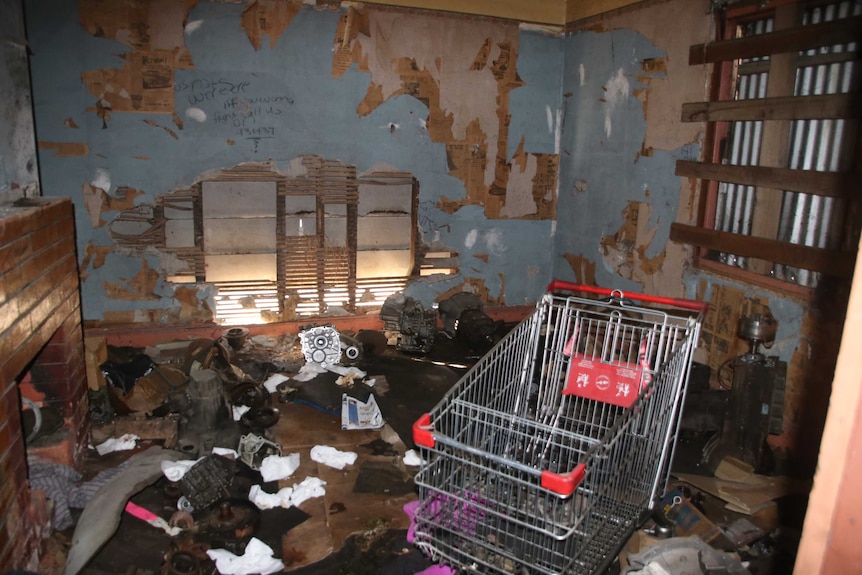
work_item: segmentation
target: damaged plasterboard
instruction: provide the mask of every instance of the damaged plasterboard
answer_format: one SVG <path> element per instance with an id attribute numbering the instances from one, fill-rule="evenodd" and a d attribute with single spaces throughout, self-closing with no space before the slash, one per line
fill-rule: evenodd
<path id="1" fill-rule="evenodd" d="M 105 281 L 103 285 L 105 293 L 108 298 L 119 300 L 156 300 L 160 297 L 154 293 L 160 277 L 159 272 L 149 267 L 148 260 L 141 258 L 141 268 L 133 278 L 120 278 L 125 284 L 123 285 Z"/>
<path id="2" fill-rule="evenodd" d="M 403 95 L 411 95 L 428 107 L 429 117 L 421 124 L 433 141 L 445 143 L 450 174 L 460 179 L 467 191 L 464 199 L 442 197 L 437 208 L 452 214 L 465 205 L 482 205 L 489 218 L 509 217 L 551 219 L 555 216 L 558 158 L 556 154 L 531 154 L 520 149 L 520 157 L 508 161 L 509 113 L 509 93 L 523 84 L 516 70 L 519 32 L 518 25 L 457 18 L 442 19 L 435 15 L 381 11 L 366 6 L 362 11 L 352 7 L 339 23 L 336 33 L 332 75 L 340 76 L 353 64 L 372 74 L 369 89 L 356 111 L 361 115 L 368 115 L 388 99 Z M 416 25 L 428 31 L 420 37 L 411 32 Z M 402 25 L 405 18 L 409 18 L 411 26 Z"/>
<path id="3" fill-rule="evenodd" d="M 193 63 L 185 44 L 184 25 L 195 2 L 176 2 L 169 0 L 157 0 L 139 3 L 119 3 L 100 0 L 81 0 L 78 4 L 80 22 L 85 31 L 96 37 L 113 39 L 133 49 L 122 55 L 123 63 L 121 67 L 89 70 L 82 73 L 81 78 L 89 93 L 96 98 L 96 105 L 87 111 L 95 111 L 105 122 L 114 112 L 140 112 L 174 114 L 174 70 L 193 68 Z"/>
<path id="4" fill-rule="evenodd" d="M 104 212 L 128 210 L 135 207 L 135 199 L 145 192 L 126 186 L 121 186 L 116 189 L 115 195 L 111 195 L 102 188 L 85 181 L 82 186 L 83 200 L 91 223 L 94 228 L 101 227 L 106 223 L 101 217 Z"/>
<path id="5" fill-rule="evenodd" d="M 262 45 L 262 35 L 268 35 L 270 48 L 274 47 L 281 34 L 287 29 L 293 19 L 299 12 L 302 7 L 302 3 L 282 0 L 251 0 L 244 9 L 242 15 L 242 26 L 255 50 L 259 50 Z"/>
<path id="6" fill-rule="evenodd" d="M 647 202 L 629 201 L 622 213 L 625 222 L 613 235 L 604 235 L 600 241 L 600 249 L 606 266 L 620 276 L 644 285 L 646 276 L 650 276 L 661 271 L 666 255 L 665 249 L 651 258 L 646 256 L 646 251 L 652 243 L 658 226 L 649 227 L 650 211 L 650 206 Z"/>

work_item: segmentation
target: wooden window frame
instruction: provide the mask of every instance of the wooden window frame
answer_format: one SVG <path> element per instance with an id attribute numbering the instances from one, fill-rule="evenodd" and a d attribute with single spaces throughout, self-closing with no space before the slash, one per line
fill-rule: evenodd
<path id="1" fill-rule="evenodd" d="M 710 101 L 683 104 L 682 115 L 683 122 L 706 122 L 704 162 L 677 161 L 675 175 L 701 180 L 696 225 L 672 223 L 670 240 L 695 246 L 695 266 L 771 289 L 809 296 L 813 289 L 772 277 L 767 273 L 774 263 L 791 265 L 839 278 L 852 277 L 860 224 L 857 191 L 862 162 L 860 131 L 860 91 L 823 96 L 792 96 L 800 50 L 853 42 L 857 43 L 854 60 L 859 74 L 859 47 L 862 43 L 862 17 L 856 16 L 826 23 L 802 26 L 799 15 L 807 4 L 799 0 L 774 0 L 767 2 L 741 3 L 716 16 L 717 41 L 690 47 L 690 65 L 712 65 Z M 852 171 L 845 173 L 823 172 L 787 168 L 787 136 L 792 119 L 856 118 Z M 767 238 L 776 237 L 784 190 L 845 199 L 848 203 L 841 250 L 817 248 Z M 714 230 L 719 186 L 721 182 L 756 186 L 760 214 L 754 213 L 751 236 Z M 760 144 L 761 155 L 758 166 L 722 165 L 722 146 L 727 139 L 730 121 L 763 120 L 764 134 Z M 769 71 L 766 99 L 734 100 L 732 91 L 740 59 L 770 55 L 768 62 L 753 62 Z M 771 33 L 741 38 L 734 38 L 737 23 L 769 16 L 774 16 L 774 29 Z M 721 251 L 752 259 L 753 269 L 743 269 L 708 258 L 709 251 Z M 834 56 L 827 54 L 816 56 L 825 61 Z"/>

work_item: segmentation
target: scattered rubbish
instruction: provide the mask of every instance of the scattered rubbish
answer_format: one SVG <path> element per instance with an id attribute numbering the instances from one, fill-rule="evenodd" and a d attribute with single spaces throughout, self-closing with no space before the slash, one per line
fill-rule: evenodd
<path id="1" fill-rule="evenodd" d="M 365 402 L 353 397 L 343 394 L 342 399 L 342 410 L 341 415 L 342 429 L 346 430 L 365 429 L 376 429 L 382 427 L 385 423 L 377 403 L 373 394 L 369 395 L 367 401 Z"/>
<path id="2" fill-rule="evenodd" d="M 765 536 L 764 530 L 754 524 L 745 517 L 737 519 L 727 526 L 724 531 L 726 536 L 731 540 L 733 544 L 737 547 L 748 545 Z"/>
<path id="3" fill-rule="evenodd" d="M 260 485 L 253 485 L 249 492 L 248 499 L 260 509 L 270 509 L 278 507 L 287 508 L 300 505 L 307 499 L 325 496 L 324 481 L 315 477 L 307 477 L 302 482 L 291 487 L 285 487 L 273 494 L 265 492 Z"/>
<path id="4" fill-rule="evenodd" d="M 251 407 L 244 405 L 232 405 L 232 415 L 234 421 L 240 421 L 243 415 L 249 411 Z"/>
<path id="5" fill-rule="evenodd" d="M 722 573 L 728 575 L 750 575 L 750 571 L 731 555 L 710 547 L 695 535 L 690 537 L 677 537 L 657 542 L 642 552 L 628 556 L 629 567 L 621 573 L 625 575 L 684 575 L 692 572 L 690 567 L 697 566 L 698 573 Z"/>
<path id="6" fill-rule="evenodd" d="M 170 536 L 173 537 L 182 532 L 182 529 L 171 525 L 165 520 L 149 510 L 129 501 L 126 505 L 125 510 L 130 514 L 140 519 L 157 528 L 161 529 Z"/>
<path id="7" fill-rule="evenodd" d="M 180 481 L 187 471 L 203 458 L 193 460 L 188 460 L 170 461 L 168 460 L 162 461 L 160 465 L 162 472 L 167 479 L 172 482 L 176 482 Z"/>
<path id="8" fill-rule="evenodd" d="M 339 374 L 340 377 L 336 379 L 336 384 L 340 386 L 352 386 L 355 380 L 362 380 L 367 374 L 363 371 L 353 366 L 347 367 L 336 365 L 330 365 L 325 367 L 329 371 Z"/>
<path id="9" fill-rule="evenodd" d="M 238 459 L 238 454 L 236 450 L 228 448 L 220 447 L 214 447 L 212 451 L 213 455 L 217 455 L 234 459 Z"/>
<path id="10" fill-rule="evenodd" d="M 733 458 L 725 458 L 716 469 L 714 477 L 677 473 L 673 475 L 680 480 L 719 498 L 726 502 L 726 508 L 733 511 L 750 515 L 772 504 L 775 499 L 794 493 L 807 493 L 810 489 L 810 481 L 804 481 L 782 476 L 766 476 L 753 473 L 751 466 Z"/>
<path id="11" fill-rule="evenodd" d="M 424 461 L 418 454 L 415 450 L 411 449 L 404 453 L 402 460 L 405 466 L 416 467 L 423 465 Z"/>
<path id="12" fill-rule="evenodd" d="M 281 446 L 261 436 L 254 434 L 246 434 L 240 438 L 237 451 L 238 455 L 238 459 L 254 470 L 260 470 L 263 461 L 272 456 L 282 456 Z"/>
<path id="13" fill-rule="evenodd" d="M 674 526 L 674 534 L 683 537 L 695 535 L 708 544 L 722 534 L 720 528 L 711 521 L 692 504 L 684 495 L 680 487 L 668 491 L 662 499 L 658 502 L 657 507 Z"/>
<path id="14" fill-rule="evenodd" d="M 277 338 L 271 336 L 265 335 L 256 335 L 251 338 L 252 343 L 257 346 L 265 348 L 273 348 L 277 347 L 278 343 Z"/>
<path id="15" fill-rule="evenodd" d="M 276 373 L 272 375 L 264 381 L 263 385 L 266 390 L 270 393 L 275 393 L 278 389 L 279 384 L 290 379 L 288 376 L 281 374 Z"/>
<path id="16" fill-rule="evenodd" d="M 133 455 L 125 462 L 121 471 L 94 493 L 78 520 L 66 560 L 64 575 L 77 575 L 112 536 L 117 529 L 124 508 L 130 497 L 158 479 L 161 475 L 160 464 L 166 460 L 176 460 L 185 456 L 180 451 L 163 449 L 159 447 L 152 447 L 144 451 Z"/>
<path id="17" fill-rule="evenodd" d="M 310 380 L 327 371 L 323 366 L 313 362 L 308 362 L 302 366 L 297 374 L 293 376 L 293 379 L 298 382 L 305 382 Z"/>
<path id="18" fill-rule="evenodd" d="M 253 537 L 246 546 L 244 554 L 240 556 L 223 549 L 211 549 L 206 551 L 208 557 L 214 561 L 218 572 L 224 575 L 249 575 L 253 574 L 268 575 L 284 570 L 284 564 L 281 560 L 273 556 L 273 550 L 262 541 Z"/>
<path id="19" fill-rule="evenodd" d="M 152 359 L 144 353 L 137 356 L 130 361 L 125 363 L 120 363 L 112 361 L 106 361 L 99 366 L 100 369 L 107 382 L 125 394 L 129 393 L 133 388 L 138 379 L 150 373 L 154 365 Z"/>
<path id="20" fill-rule="evenodd" d="M 119 437 L 111 438 L 96 446 L 95 448 L 99 455 L 102 456 L 112 452 L 135 449 L 137 445 L 138 436 L 133 434 L 125 434 Z"/>
<path id="21" fill-rule="evenodd" d="M 300 457 L 299 453 L 292 453 L 287 456 L 275 455 L 271 455 L 263 459 L 259 469 L 263 480 L 267 482 L 284 479 L 291 476 L 300 465 Z"/>
<path id="22" fill-rule="evenodd" d="M 210 455 L 195 463 L 183 476 L 179 482 L 180 490 L 192 506 L 196 509 L 200 509 L 208 507 L 226 495 L 226 489 L 232 482 L 235 470 L 235 461 L 218 455 Z"/>
<path id="23" fill-rule="evenodd" d="M 341 451 L 333 447 L 322 445 L 316 445 L 311 450 L 311 459 L 316 462 L 324 464 L 335 469 L 343 469 L 348 465 L 352 465 L 357 460 L 357 453 Z"/>
<path id="24" fill-rule="evenodd" d="M 72 526 L 74 522 L 70 509 L 83 509 L 102 486 L 108 483 L 126 467 L 125 463 L 117 467 L 104 470 L 88 481 L 82 483 L 82 475 L 72 467 L 61 464 L 45 462 L 33 457 L 29 462 L 28 468 L 30 485 L 32 489 L 42 490 L 53 503 L 53 527 L 58 530 L 64 530 Z"/>

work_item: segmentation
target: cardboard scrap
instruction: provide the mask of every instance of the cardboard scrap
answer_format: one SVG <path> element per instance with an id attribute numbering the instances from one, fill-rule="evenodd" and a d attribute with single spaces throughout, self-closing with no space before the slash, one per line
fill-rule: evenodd
<path id="1" fill-rule="evenodd" d="M 729 510 L 750 515 L 772 504 L 774 500 L 784 496 L 796 493 L 807 493 L 811 488 L 810 482 L 798 480 L 782 476 L 764 476 L 752 474 L 742 481 L 735 481 L 691 474 L 674 474 L 678 479 L 725 501 L 725 508 Z M 738 474 L 736 479 L 743 479 Z"/>

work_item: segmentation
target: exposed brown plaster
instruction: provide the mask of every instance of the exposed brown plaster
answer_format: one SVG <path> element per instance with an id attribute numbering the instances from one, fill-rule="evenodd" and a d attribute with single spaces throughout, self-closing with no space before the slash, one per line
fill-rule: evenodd
<path id="1" fill-rule="evenodd" d="M 149 119 L 145 119 L 144 122 L 148 125 L 159 128 L 163 130 L 175 139 L 179 139 L 177 133 L 165 126 L 163 126 L 154 121 Z"/>
<path id="2" fill-rule="evenodd" d="M 241 24 L 255 50 L 259 50 L 262 45 L 262 35 L 268 35 L 271 49 L 302 8 L 302 2 L 290 0 L 252 0 L 243 11 Z"/>
<path id="3" fill-rule="evenodd" d="M 179 130 L 183 130 L 184 126 L 184 122 L 175 112 L 173 115 L 173 121 Z"/>
<path id="4" fill-rule="evenodd" d="M 652 241 L 656 230 L 647 228 L 649 217 L 649 203 L 629 200 L 627 207 L 623 211 L 624 222 L 614 235 L 603 236 L 600 242 L 600 249 L 605 263 L 619 275 L 645 286 L 649 277 L 654 275 L 662 270 L 662 266 L 666 258 L 666 249 L 652 258 L 647 258 L 645 253 Z"/>
<path id="5" fill-rule="evenodd" d="M 113 246 L 96 246 L 91 239 L 85 248 L 84 252 L 84 256 L 79 267 L 79 273 L 81 280 L 86 280 L 89 276 L 88 270 L 91 265 L 93 269 L 99 269 L 104 265 L 107 257 L 113 250 Z"/>
<path id="6" fill-rule="evenodd" d="M 489 259 L 489 255 L 487 254 L 473 254 L 473 258 L 474 257 L 481 260 L 486 263 L 488 263 Z"/>
<path id="7" fill-rule="evenodd" d="M 133 49 L 122 55 L 123 61 L 122 67 L 89 70 L 82 73 L 82 80 L 88 91 L 97 99 L 95 107 L 87 110 L 95 112 L 102 120 L 105 129 L 111 112 L 174 113 L 174 70 L 194 68 L 190 53 L 185 45 L 184 27 L 189 11 L 196 5 L 197 0 L 176 1 L 172 0 L 150 0 L 146 2 L 115 2 L 111 0 L 80 0 L 78 4 L 80 25 L 94 37 L 113 39 Z"/>
<path id="8" fill-rule="evenodd" d="M 88 182 L 83 182 L 82 188 L 84 203 L 90 218 L 90 221 L 94 228 L 100 227 L 104 226 L 106 222 L 101 217 L 103 213 L 110 211 L 120 211 L 133 208 L 135 207 L 135 198 L 144 194 L 142 191 L 126 186 L 121 186 L 117 188 L 115 196 L 109 194 L 103 189 L 93 186 Z"/>
<path id="9" fill-rule="evenodd" d="M 596 263 L 584 256 L 567 253 L 563 255 L 564 259 L 568 262 L 575 275 L 577 282 L 586 285 L 597 285 L 596 276 Z"/>
<path id="10" fill-rule="evenodd" d="M 210 321 L 214 318 L 212 312 L 204 301 L 199 300 L 197 296 L 198 291 L 196 287 L 188 287 L 183 286 L 175 288 L 174 297 L 180 304 L 180 307 L 178 319 L 182 322 L 199 321 Z"/>
<path id="11" fill-rule="evenodd" d="M 77 129 L 79 127 L 78 126 L 72 117 L 69 117 L 64 120 L 64 124 L 65 126 L 73 129 Z"/>
<path id="12" fill-rule="evenodd" d="M 140 271 L 132 278 L 119 278 L 126 283 L 123 285 L 105 281 L 103 285 L 107 297 L 112 299 L 132 301 L 137 300 L 157 300 L 161 298 L 154 293 L 160 276 L 158 271 L 151 269 L 146 260 L 142 258 L 142 265 Z"/>
<path id="13" fill-rule="evenodd" d="M 333 61 L 333 76 L 339 76 L 353 64 L 373 74 L 367 91 L 356 112 L 365 117 L 388 99 L 401 95 L 410 95 L 422 102 L 430 110 L 425 126 L 432 141 L 445 143 L 449 172 L 463 182 L 466 193 L 464 198 L 442 198 L 437 207 L 450 214 L 467 205 L 482 205 L 488 218 L 515 217 L 529 219 L 550 219 L 555 217 L 556 201 L 555 193 L 558 159 L 550 156 L 525 153 L 522 145 L 513 161 L 517 167 L 508 161 L 509 111 L 509 93 L 524 83 L 517 72 L 518 33 L 515 27 L 486 27 L 484 41 L 478 45 L 474 36 L 457 35 L 458 46 L 433 46 L 430 54 L 419 54 L 426 47 L 408 38 L 395 39 L 384 33 L 399 24 L 400 15 L 366 6 L 360 11 L 352 7 L 341 19 L 337 28 Z M 516 210 L 505 210 L 512 170 L 519 168 L 522 176 L 534 157 L 539 167 L 530 189 L 514 188 L 513 193 L 519 193 Z M 456 101 L 441 97 L 441 86 L 459 94 L 474 84 L 478 93 L 492 94 L 496 84 L 496 97 L 480 109 L 467 98 Z M 472 20 L 459 17 L 422 15 L 429 27 L 461 27 L 466 31 Z M 461 45 L 468 50 L 476 50 L 467 71 L 454 72 L 449 59 Z M 527 209 L 524 194 L 533 196 L 537 207 L 531 211 Z"/>
<path id="14" fill-rule="evenodd" d="M 235 141 L 231 139 L 227 139 L 229 140 L 226 140 L 227 145 L 231 146 L 235 145 Z"/>
<path id="15" fill-rule="evenodd" d="M 150 159 L 148 156 L 138 155 L 132 157 L 134 158 L 133 159 L 141 160 L 143 161 L 150 160 Z"/>
<path id="16" fill-rule="evenodd" d="M 60 142 L 38 141 L 38 149 L 52 150 L 55 157 L 74 157 L 87 156 L 89 153 L 89 148 L 87 143 L 81 142 Z"/>

